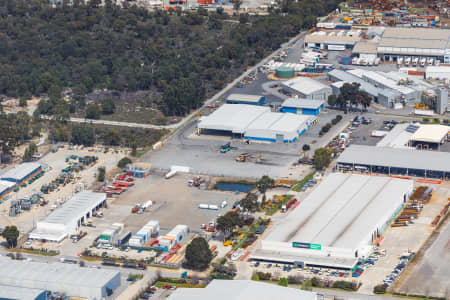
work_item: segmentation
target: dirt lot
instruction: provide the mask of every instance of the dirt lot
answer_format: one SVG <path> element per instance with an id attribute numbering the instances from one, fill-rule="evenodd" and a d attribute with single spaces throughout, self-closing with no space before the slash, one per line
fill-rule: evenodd
<path id="1" fill-rule="evenodd" d="M 443 297 L 449 300 L 450 294 L 450 219 L 448 219 L 441 228 L 438 236 L 426 246 L 426 250 L 423 257 L 419 258 L 418 263 L 412 268 L 411 273 L 407 274 L 401 284 L 397 291 L 403 293 L 426 295 L 426 296 Z"/>
<path id="2" fill-rule="evenodd" d="M 389 228 L 383 235 L 384 238 L 381 243 L 381 248 L 386 249 L 386 256 L 380 258 L 373 267 L 365 271 L 359 278 L 363 284 L 359 291 L 362 293 L 372 293 L 374 286 L 382 283 L 386 276 L 392 272 L 395 267 L 399 262 L 400 255 L 406 251 L 410 250 L 416 252 L 420 249 L 432 232 L 432 228 L 430 224 L 435 216 L 442 210 L 444 204 L 447 203 L 447 199 L 450 194 L 450 183 L 438 185 L 429 185 L 433 187 L 433 195 L 429 203 L 426 204 L 418 219 L 412 224 L 406 227 Z M 441 257 L 436 257 L 436 263 L 442 263 Z M 422 285 L 419 286 L 424 290 L 427 285 Z M 424 185 L 416 183 L 415 186 Z M 434 272 L 431 270 L 429 276 Z M 399 279 L 402 280 L 402 274 Z M 409 292 L 412 293 L 411 289 Z"/>

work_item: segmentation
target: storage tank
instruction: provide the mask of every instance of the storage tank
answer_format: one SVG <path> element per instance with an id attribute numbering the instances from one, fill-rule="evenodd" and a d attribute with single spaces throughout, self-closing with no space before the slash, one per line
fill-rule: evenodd
<path id="1" fill-rule="evenodd" d="M 276 71 L 276 77 L 280 78 L 285 79 L 293 78 L 295 75 L 295 69 L 291 67 L 281 66 L 277 68 L 276 67 L 275 73 Z"/>

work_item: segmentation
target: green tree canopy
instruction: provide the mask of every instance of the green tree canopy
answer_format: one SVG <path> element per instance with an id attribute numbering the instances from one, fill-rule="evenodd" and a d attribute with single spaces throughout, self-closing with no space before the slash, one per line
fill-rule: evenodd
<path id="1" fill-rule="evenodd" d="M 132 162 L 131 158 L 125 157 L 123 158 L 118 162 L 117 166 L 122 169 L 126 167 L 126 165 L 131 164 Z"/>
<path id="2" fill-rule="evenodd" d="M 272 188 L 274 184 L 274 180 L 268 176 L 266 175 L 265 175 L 261 177 L 256 184 L 256 186 L 260 193 L 265 194 L 265 193 L 267 190 Z"/>
<path id="3" fill-rule="evenodd" d="M 19 236 L 19 232 L 16 226 L 12 225 L 14 226 L 6 226 L 2 233 L 2 235 L 7 241 L 9 247 L 16 247 L 17 245 L 17 240 Z"/>
<path id="4" fill-rule="evenodd" d="M 196 270 L 205 270 L 209 265 L 213 257 L 208 244 L 206 240 L 202 237 L 198 237 L 193 239 L 190 244 L 186 248 L 186 253 L 185 255 L 186 261 L 184 266 Z"/>
<path id="5" fill-rule="evenodd" d="M 328 167 L 331 161 L 331 152 L 328 150 L 324 148 L 319 148 L 315 150 L 313 158 L 315 168 L 317 169 L 315 170 L 322 170 L 327 167 Z"/>
<path id="6" fill-rule="evenodd" d="M 100 105 L 92 103 L 88 105 L 86 111 L 86 118 L 89 119 L 100 119 L 101 113 L 101 109 Z"/>
<path id="7" fill-rule="evenodd" d="M 258 198 L 256 194 L 249 192 L 240 202 L 240 206 L 242 207 L 244 211 L 248 213 L 252 213 L 256 211 L 258 206 L 257 201 Z"/>

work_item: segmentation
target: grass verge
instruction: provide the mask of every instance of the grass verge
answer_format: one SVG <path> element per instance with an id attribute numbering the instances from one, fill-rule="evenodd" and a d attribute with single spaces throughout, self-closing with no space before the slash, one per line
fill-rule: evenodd
<path id="1" fill-rule="evenodd" d="M 315 173 L 315 171 L 312 172 L 304 177 L 303 179 L 298 182 L 297 183 L 292 189 L 292 190 L 296 192 L 300 192 L 303 187 L 306 183 L 308 181 L 312 179 Z"/>

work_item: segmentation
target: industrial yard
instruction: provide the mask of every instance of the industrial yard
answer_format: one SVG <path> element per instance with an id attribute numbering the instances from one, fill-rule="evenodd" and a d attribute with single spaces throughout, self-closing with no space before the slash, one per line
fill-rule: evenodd
<path id="1" fill-rule="evenodd" d="M 5 236 L 0 263 L 7 271 L 0 285 L 19 285 L 38 298 L 45 290 L 90 299 L 166 299 L 180 299 L 190 293 L 181 287 L 201 288 L 205 294 L 222 279 L 265 281 L 297 289 L 305 287 L 342 289 L 353 292 L 347 299 L 390 293 L 449 298 L 449 274 L 450 142 L 448 83 L 450 76 L 450 30 L 443 27 L 437 16 L 424 12 L 412 14 L 398 4 L 383 10 L 348 7 L 342 3 L 340 10 L 332 13 L 258 65 L 251 68 L 229 88 L 222 91 L 180 123 L 155 128 L 171 131 L 153 146 L 140 149 L 101 146 L 87 147 L 63 143 L 47 145 L 51 149 L 33 157 L 32 161 L 13 163 L 0 171 L 0 229 L 15 225 L 19 231 L 18 243 L 9 251 L 10 242 Z M 203 256 L 212 256 L 205 266 L 196 268 L 189 264 L 188 250 L 199 238 L 203 243 Z M 214 8 L 212 3 L 199 1 L 153 1 L 152 7 Z M 267 14 L 266 1 L 243 1 L 241 11 Z M 304 298 L 320 299 L 319 292 L 305 292 Z M 232 13 L 234 5 L 225 1 L 223 7 Z M 40 267 L 47 273 L 37 282 Z M 14 287 L 6 292 L 17 293 Z M 130 128 L 139 124 L 126 123 Z"/>

